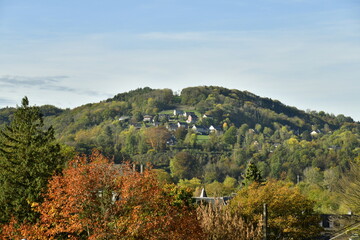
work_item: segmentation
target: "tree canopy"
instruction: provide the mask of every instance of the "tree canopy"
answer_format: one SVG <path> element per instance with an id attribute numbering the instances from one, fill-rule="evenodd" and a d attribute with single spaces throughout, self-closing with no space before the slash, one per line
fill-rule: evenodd
<path id="1" fill-rule="evenodd" d="M 0 221 L 8 221 L 12 215 L 20 221 L 26 220 L 31 221 L 35 221 L 37 213 L 33 211 L 32 204 L 42 202 L 43 198 L 42 194 L 45 192 L 48 179 L 56 172 L 58 172 L 62 169 L 64 162 L 64 156 L 61 155 L 60 145 L 55 142 L 54 133 L 53 128 L 44 129 L 43 119 L 39 107 L 29 105 L 28 97 L 23 97 L 21 106 L 16 109 L 11 123 L 4 128 L 0 133 L 0 211 Z"/>

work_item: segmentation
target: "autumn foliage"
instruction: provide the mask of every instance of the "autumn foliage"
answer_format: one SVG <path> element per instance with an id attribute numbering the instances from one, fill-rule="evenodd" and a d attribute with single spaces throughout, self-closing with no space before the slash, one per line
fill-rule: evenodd
<path id="1" fill-rule="evenodd" d="M 0 237 L 4 239 L 22 238 L 33 239 L 200 239 L 203 234 L 196 218 L 196 212 L 191 202 L 191 193 L 183 189 L 178 188 L 172 185 L 164 186 L 159 183 L 154 172 L 150 170 L 140 173 L 131 170 L 130 165 L 123 165 L 117 168 L 98 152 L 94 152 L 90 157 L 80 156 L 71 161 L 61 175 L 54 176 L 49 182 L 48 191 L 45 195 L 45 201 L 41 204 L 33 203 L 33 207 L 39 212 L 41 217 L 36 225 L 18 224 L 14 221 L 3 227 Z"/>
<path id="2" fill-rule="evenodd" d="M 254 183 L 247 187 L 241 189 L 235 198 L 231 200 L 229 210 L 244 217 L 248 221 L 256 222 L 254 220 L 263 215 L 263 204 L 266 203 L 268 207 L 268 219 L 269 239 L 306 239 L 318 236 L 322 229 L 320 228 L 319 224 L 320 220 L 318 216 L 314 211 L 314 202 L 308 199 L 300 193 L 299 189 L 295 187 L 290 183 L 273 180 L 269 180 L 265 183 Z"/>
<path id="3" fill-rule="evenodd" d="M 239 240 L 260 240 L 263 238 L 262 231 L 263 224 L 262 223 L 262 217 L 258 216 L 253 219 L 249 221 L 239 214 L 235 212 L 232 212 L 219 202 L 215 202 L 215 204 L 210 204 L 200 205 L 197 209 L 198 217 L 201 224 L 203 230 L 206 234 L 208 240 L 222 240 L 226 239 Z"/>

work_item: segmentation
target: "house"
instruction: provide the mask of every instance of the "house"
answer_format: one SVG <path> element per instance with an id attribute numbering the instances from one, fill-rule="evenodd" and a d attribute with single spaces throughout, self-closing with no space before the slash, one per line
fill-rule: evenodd
<path id="1" fill-rule="evenodd" d="M 188 128 L 188 124 L 183 122 L 178 122 L 177 124 L 178 128 L 182 127 L 186 129 Z"/>
<path id="2" fill-rule="evenodd" d="M 161 126 L 163 124 L 160 122 L 155 122 L 157 121 L 154 122 L 150 125 L 153 125 L 155 127 Z"/>
<path id="3" fill-rule="evenodd" d="M 204 118 L 213 118 L 213 116 L 208 114 L 205 114 L 201 117 Z"/>
<path id="4" fill-rule="evenodd" d="M 189 123 L 194 123 L 198 121 L 198 117 L 194 114 L 196 113 L 190 113 L 187 117 L 187 118 L 186 122 Z"/>
<path id="5" fill-rule="evenodd" d="M 144 115 L 143 120 L 145 122 L 150 122 L 152 120 L 153 116 L 149 115 Z"/>
<path id="6" fill-rule="evenodd" d="M 233 197 L 226 196 L 222 197 L 208 197 L 204 188 L 203 188 L 199 197 L 193 197 L 196 203 L 209 203 L 213 204 L 217 203 L 221 205 L 227 205 L 228 201 L 232 199 Z"/>
<path id="7" fill-rule="evenodd" d="M 176 108 L 173 112 L 174 117 L 175 116 L 182 115 L 184 114 L 184 111 L 180 110 L 176 110 Z"/>
<path id="8" fill-rule="evenodd" d="M 222 133 L 222 130 L 220 126 L 217 126 L 211 125 L 209 128 L 210 133 L 218 133 L 218 134 Z"/>
<path id="9" fill-rule="evenodd" d="M 126 121 L 130 120 L 131 117 L 129 116 L 123 115 L 125 116 L 121 116 L 119 119 L 119 121 Z"/>
<path id="10" fill-rule="evenodd" d="M 175 136 L 171 136 L 166 142 L 167 145 L 175 145 L 177 141 L 176 140 Z"/>
<path id="11" fill-rule="evenodd" d="M 351 239 L 351 238 L 356 232 L 356 228 L 360 226 L 360 216 L 354 215 L 351 213 L 347 214 L 338 215 L 328 214 L 321 214 L 321 221 L 320 226 L 324 228 L 324 233 L 323 231 L 322 236 L 323 238 L 320 239 Z"/>
<path id="12" fill-rule="evenodd" d="M 208 134 L 208 128 L 205 127 L 200 125 L 194 125 L 192 128 L 192 130 L 199 134 L 204 135 Z"/>
<path id="13" fill-rule="evenodd" d="M 197 115 L 193 112 L 184 112 L 183 115 L 184 117 L 188 117 L 190 115 Z"/>
<path id="14" fill-rule="evenodd" d="M 318 129 L 317 131 L 313 131 L 310 133 L 311 137 L 317 137 L 320 132 Z"/>

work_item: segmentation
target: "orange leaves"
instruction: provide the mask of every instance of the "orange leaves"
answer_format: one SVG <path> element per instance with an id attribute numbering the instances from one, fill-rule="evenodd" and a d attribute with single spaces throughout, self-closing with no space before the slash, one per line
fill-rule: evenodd
<path id="1" fill-rule="evenodd" d="M 49 182 L 48 191 L 45 195 L 44 203 L 34 207 L 41 215 L 39 222 L 32 226 L 22 225 L 18 227 L 15 223 L 8 225 L 0 236 L 7 236 L 11 238 L 44 239 L 200 239 L 203 234 L 196 219 L 195 209 L 190 203 L 191 193 L 173 186 L 164 188 L 158 181 L 155 172 L 146 169 L 143 174 L 132 171 L 129 165 L 115 166 L 99 153 L 95 151 L 90 157 L 83 156 L 77 157 L 71 161 L 61 175 L 54 176 Z"/>

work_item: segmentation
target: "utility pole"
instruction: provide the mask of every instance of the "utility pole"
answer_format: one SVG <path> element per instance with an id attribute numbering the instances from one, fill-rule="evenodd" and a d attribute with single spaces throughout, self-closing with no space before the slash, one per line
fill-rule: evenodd
<path id="1" fill-rule="evenodd" d="M 267 205 L 265 202 L 263 205 L 263 240 L 268 240 L 268 216 Z"/>

